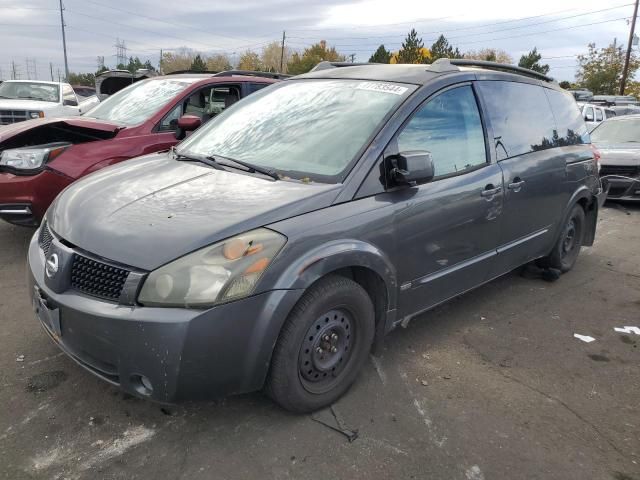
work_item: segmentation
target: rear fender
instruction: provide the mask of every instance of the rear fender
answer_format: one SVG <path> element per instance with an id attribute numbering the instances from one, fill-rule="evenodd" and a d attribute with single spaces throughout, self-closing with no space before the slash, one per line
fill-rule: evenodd
<path id="1" fill-rule="evenodd" d="M 597 199 L 589 189 L 585 186 L 581 186 L 573 195 L 565 208 L 563 217 L 556 236 L 558 238 L 562 231 L 562 227 L 566 222 L 571 211 L 576 204 L 580 203 L 583 207 L 585 211 L 585 231 L 583 241 L 583 246 L 592 246 L 594 242 L 598 215 L 598 203 Z"/>

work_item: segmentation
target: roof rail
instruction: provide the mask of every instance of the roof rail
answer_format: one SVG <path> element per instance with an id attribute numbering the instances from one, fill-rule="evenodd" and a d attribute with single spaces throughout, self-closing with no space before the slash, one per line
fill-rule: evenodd
<path id="1" fill-rule="evenodd" d="M 513 65 L 499 63 L 495 62 L 469 59 L 449 59 L 444 58 L 436 60 L 432 65 L 434 66 L 448 63 L 455 66 L 463 66 L 478 67 L 486 69 L 502 71 L 519 74 L 535 78 L 549 82 L 555 82 L 553 78 L 538 72 Z"/>
<path id="2" fill-rule="evenodd" d="M 252 76 L 268 78 L 277 79 L 283 79 L 291 77 L 292 75 L 275 72 L 250 71 L 248 70 L 227 70 L 215 74 L 214 76 L 222 77 L 227 76 L 239 75 L 246 76 Z"/>
<path id="3" fill-rule="evenodd" d="M 360 66 L 373 65 L 377 65 L 380 63 L 366 62 L 357 63 L 345 62 L 338 62 L 322 61 L 310 70 L 311 72 L 318 71 L 335 68 L 345 67 Z"/>

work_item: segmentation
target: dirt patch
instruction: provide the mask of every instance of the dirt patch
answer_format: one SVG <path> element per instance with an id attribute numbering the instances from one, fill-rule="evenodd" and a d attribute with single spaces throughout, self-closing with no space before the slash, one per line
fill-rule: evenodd
<path id="1" fill-rule="evenodd" d="M 44 372 L 33 376 L 29 378 L 26 389 L 28 392 L 37 393 L 41 393 L 47 391 L 56 387 L 66 380 L 68 376 L 66 372 L 59 370 L 58 371 Z"/>

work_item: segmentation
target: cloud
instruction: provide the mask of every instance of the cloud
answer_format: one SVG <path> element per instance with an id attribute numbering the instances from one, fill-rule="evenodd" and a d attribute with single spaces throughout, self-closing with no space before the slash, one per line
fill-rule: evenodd
<path id="1" fill-rule="evenodd" d="M 581 0 L 538 0 L 534 2 L 455 0 L 451 2 L 425 2 L 421 0 L 396 0 L 391 4 L 386 0 L 330 0 L 310 2 L 306 0 L 261 0 L 204 2 L 197 0 L 159 3 L 155 0 L 65 0 L 69 62 L 71 71 L 92 71 L 96 69 L 96 56 L 104 56 L 107 65 L 115 66 L 115 43 L 117 38 L 125 41 L 130 55 L 158 64 L 160 49 L 169 50 L 185 46 L 203 52 L 224 52 L 236 57 L 245 49 L 260 51 L 262 46 L 281 37 L 282 29 L 287 31 L 287 45 L 299 50 L 323 38 L 346 54 L 355 54 L 358 61 L 365 61 L 381 42 L 393 50 L 397 50 L 409 29 L 415 27 L 427 46 L 442 32 L 462 50 L 490 47 L 504 49 L 515 59 L 535 46 L 548 58 L 584 52 L 588 43 L 594 41 L 602 46 L 617 37 L 622 44 L 628 35 L 628 25 L 623 19 L 590 26 L 586 24 L 632 16 L 632 7 L 628 6 L 568 19 L 572 15 L 619 6 L 624 3 L 619 0 L 602 0 L 597 4 L 586 4 Z M 7 78 L 14 60 L 22 74 L 26 73 L 26 58 L 36 58 L 40 78 L 49 73 L 49 62 L 53 63 L 55 71 L 63 68 L 59 14 L 54 3 L 46 0 L 0 0 L 2 41 L 0 45 L 0 74 Z M 552 75 L 562 79 L 573 79 L 575 60 L 571 58 L 549 60 Z"/>

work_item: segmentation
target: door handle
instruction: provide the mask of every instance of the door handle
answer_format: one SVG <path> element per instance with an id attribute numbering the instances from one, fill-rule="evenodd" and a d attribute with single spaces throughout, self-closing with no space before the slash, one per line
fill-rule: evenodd
<path id="1" fill-rule="evenodd" d="M 481 196 L 486 198 L 488 197 L 492 197 L 499 193 L 502 189 L 501 187 L 494 187 L 490 184 L 491 185 L 487 185 L 483 191 L 481 191 Z"/>
<path id="2" fill-rule="evenodd" d="M 513 191 L 516 192 L 520 191 L 520 190 L 523 184 L 524 186 L 525 181 L 520 179 L 521 178 L 516 177 L 513 182 L 508 184 L 508 189 Z"/>

